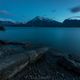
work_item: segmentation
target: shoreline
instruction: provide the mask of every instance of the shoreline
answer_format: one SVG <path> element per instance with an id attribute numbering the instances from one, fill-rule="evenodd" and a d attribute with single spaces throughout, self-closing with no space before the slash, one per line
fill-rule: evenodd
<path id="1" fill-rule="evenodd" d="M 79 80 L 80 78 L 80 71 L 79 73 L 80 68 L 78 64 L 80 64 L 80 59 L 78 59 L 78 55 L 76 58 L 76 55 L 68 54 L 70 55 L 65 55 L 61 52 L 54 49 L 54 48 L 39 46 L 39 45 L 35 47 L 33 47 L 33 45 L 28 46 L 24 48 L 21 42 L 21 45 L 16 44 L 14 45 L 13 46 L 13 42 L 9 42 L 8 41 L 9 45 L 8 44 L 4 45 L 6 44 L 1 44 L 1 40 L 0 43 L 0 48 L 1 46 L 0 52 L 2 49 L 3 53 L 0 56 L 4 55 L 3 56 L 2 58 L 5 60 L 1 63 L 7 65 L 8 62 L 8 66 L 4 68 L 0 71 L 0 80 L 18 80 L 22 79 L 27 80 L 32 80 L 33 78 L 36 79 L 34 78 L 41 79 L 41 78 L 48 79 L 53 79 L 60 80 L 58 79 L 65 80 L 63 79 L 68 80 L 70 80 L 74 78 L 75 79 Z M 12 59 L 13 63 L 11 64 L 9 64 L 11 61 Z M 6 52 L 4 51 L 7 50 Z M 6 62 L 7 59 L 7 64 Z M 18 47 L 15 47 L 16 46 Z M 28 48 L 30 49 L 27 49 Z"/>

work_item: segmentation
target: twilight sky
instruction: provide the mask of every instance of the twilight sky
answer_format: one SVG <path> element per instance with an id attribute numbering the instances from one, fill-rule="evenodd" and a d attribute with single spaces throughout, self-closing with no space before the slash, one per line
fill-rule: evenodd
<path id="1" fill-rule="evenodd" d="M 74 16 L 79 16 L 80 14 L 80 0 L 0 0 L 0 19 L 9 19 L 17 21 L 27 21 L 35 17 L 36 16 L 42 16 L 56 20 L 61 21 L 62 21 L 67 18 Z"/>

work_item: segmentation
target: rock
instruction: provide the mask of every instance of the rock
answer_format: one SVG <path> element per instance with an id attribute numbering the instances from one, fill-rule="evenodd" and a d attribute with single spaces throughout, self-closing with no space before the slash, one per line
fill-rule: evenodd
<path id="1" fill-rule="evenodd" d="M 33 50 L 27 53 L 30 55 L 30 62 L 33 63 L 36 61 L 37 61 L 43 57 L 44 55 L 48 50 L 48 48 L 44 47 L 45 48 L 40 48 L 36 50 Z"/>
<path id="2" fill-rule="evenodd" d="M 25 45 L 25 43 L 13 42 L 5 42 L 9 45 L 23 45 L 21 46 Z"/>
<path id="3" fill-rule="evenodd" d="M 7 75 L 6 78 L 10 78 L 9 79 L 13 77 L 17 74 L 23 70 L 25 70 L 23 69 L 29 65 L 29 64 L 33 64 L 41 60 L 41 57 L 42 59 L 44 55 L 48 50 L 48 48 L 40 48 L 36 50 L 25 51 L 27 52 L 19 53 L 19 54 L 15 56 L 16 55 L 12 55 L 15 57 L 11 57 L 11 56 L 7 58 L 5 58 L 5 62 L 4 60 L 0 65 L 1 66 L 2 65 L 1 69 L 0 70 L 0 74 L 1 72 L 0 76 L 2 73 L 3 75 Z M 6 65 L 5 66 L 5 67 L 2 66 Z M 1 78 L 0 80 L 2 80 Z M 3 80 L 4 80 L 4 79 L 3 78 Z"/>
<path id="4" fill-rule="evenodd" d="M 0 40 L 0 45 L 5 45 L 8 44 L 4 41 Z"/>
<path id="5" fill-rule="evenodd" d="M 76 54 L 70 54 L 68 55 L 69 59 L 70 59 L 80 63 L 80 56 Z"/>
<path id="6" fill-rule="evenodd" d="M 0 41 L 0 45 L 4 45 L 2 46 L 7 45 L 17 45 L 15 46 L 19 45 L 23 47 L 24 48 L 32 47 L 30 46 L 33 45 L 29 42 L 26 43 L 22 42 L 10 42 L 9 40 L 9 42 L 1 40 Z"/>
<path id="7" fill-rule="evenodd" d="M 66 57 L 62 57 L 64 58 L 61 58 L 57 61 L 58 65 L 64 68 L 64 69 L 68 70 L 73 73 L 75 73 L 79 75 L 80 75 L 80 63 L 70 59 Z"/>
<path id="8" fill-rule="evenodd" d="M 0 26 L 0 31 L 4 31 L 6 29 L 2 26 Z"/>

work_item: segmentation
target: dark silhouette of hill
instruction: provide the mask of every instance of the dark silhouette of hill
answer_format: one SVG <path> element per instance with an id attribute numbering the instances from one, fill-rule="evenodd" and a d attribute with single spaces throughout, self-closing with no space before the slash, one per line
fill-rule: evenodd
<path id="1" fill-rule="evenodd" d="M 64 20 L 62 24 L 64 28 L 65 27 L 80 27 L 80 20 L 74 19 L 75 20 L 69 19 L 65 19 L 67 20 Z"/>
<path id="2" fill-rule="evenodd" d="M 16 24 L 10 21 L 5 21 L 7 20 L 4 21 L 0 20 L 0 24 L 1 26 L 5 26 L 6 24 L 6 26 L 11 25 L 13 25 Z"/>

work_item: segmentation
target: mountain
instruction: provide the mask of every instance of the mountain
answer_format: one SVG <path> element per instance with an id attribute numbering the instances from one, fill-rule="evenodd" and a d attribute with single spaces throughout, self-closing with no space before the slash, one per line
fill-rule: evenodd
<path id="1" fill-rule="evenodd" d="M 16 26 L 14 27 L 20 26 L 24 26 L 25 24 L 21 22 L 16 22 L 4 20 L 5 21 L 1 20 L 0 21 L 0 26 Z"/>
<path id="2" fill-rule="evenodd" d="M 5 26 L 12 25 L 15 24 L 9 21 L 0 21 L 0 25 Z"/>
<path id="3" fill-rule="evenodd" d="M 64 20 L 62 25 L 65 27 L 80 27 L 80 20 L 76 19 L 67 19 L 65 20 Z"/>
<path id="4" fill-rule="evenodd" d="M 23 27 L 21 26 L 26 27 L 80 27 L 80 20 L 78 19 L 65 19 L 62 23 L 54 20 L 43 17 L 38 16 L 36 17 L 31 20 L 27 22 L 16 22 L 9 20 L 0 20 L 0 26 L 7 26 L 20 27 L 20 26 Z"/>
<path id="5" fill-rule="evenodd" d="M 11 20 L 1 19 L 0 20 L 0 26 L 13 26 L 17 27 L 21 26 L 22 28 L 22 26 L 29 27 L 34 27 L 32 26 L 39 27 L 60 27 L 61 25 L 61 23 L 57 21 L 43 17 L 38 16 L 29 21 L 24 23 L 25 22 L 15 22 Z"/>
<path id="6" fill-rule="evenodd" d="M 17 24 L 15 22 L 8 20 L 5 19 L 5 20 L 0 19 L 0 26 L 5 26 Z"/>
<path id="7" fill-rule="evenodd" d="M 32 26 L 39 27 L 57 27 L 61 26 L 61 23 L 57 21 L 50 19 L 38 16 L 36 17 L 35 18 L 31 20 L 26 23 L 27 26 L 31 26 L 32 28 Z"/>

